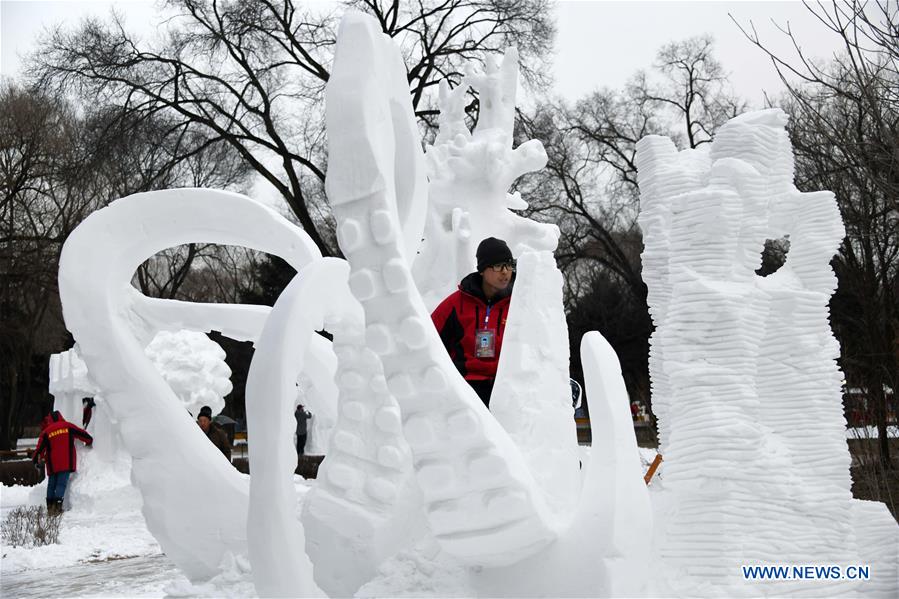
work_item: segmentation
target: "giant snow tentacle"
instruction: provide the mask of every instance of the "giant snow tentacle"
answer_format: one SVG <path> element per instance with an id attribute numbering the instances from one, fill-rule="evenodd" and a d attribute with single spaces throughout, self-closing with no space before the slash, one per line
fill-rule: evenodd
<path id="1" fill-rule="evenodd" d="M 296 495 L 292 480 L 297 458 L 295 446 L 291 443 L 294 426 L 293 412 L 297 376 L 316 330 L 320 330 L 328 313 L 335 312 L 355 321 L 361 326 L 362 312 L 346 287 L 347 265 L 341 260 L 327 258 L 316 261 L 302 269 L 278 299 L 261 335 L 247 379 L 247 413 L 249 456 L 251 470 L 249 514 L 247 531 L 254 583 L 261 596 L 320 596 L 321 592 L 312 581 L 312 565 L 305 552 L 303 528 L 296 517 Z"/>
<path id="2" fill-rule="evenodd" d="M 411 277 L 389 173 L 393 171 L 394 139 L 380 119 L 390 119 L 383 95 L 369 65 L 381 36 L 369 19 L 350 14 L 342 22 L 334 68 L 326 91 L 330 163 L 352 165 L 352 172 L 329 172 L 328 194 L 338 221 L 338 241 L 351 266 L 350 287 L 366 312 L 366 344 L 381 357 L 388 387 L 402 408 L 403 430 L 412 450 L 416 476 L 423 493 L 429 525 L 443 548 L 466 563 L 504 565 L 536 552 L 555 536 L 529 470 L 514 444 L 456 372 L 437 335 Z M 369 385 L 373 382 L 363 377 L 362 384 Z"/>
<path id="3" fill-rule="evenodd" d="M 379 357 L 365 345 L 364 326 L 361 307 L 351 295 L 344 281 L 340 292 L 351 298 L 358 315 L 335 312 L 324 324 L 334 335 L 334 350 L 338 358 L 336 380 L 339 388 L 338 415 L 326 459 L 319 468 L 317 484 L 308 494 L 304 503 L 303 521 L 308 552 L 314 563 L 316 582 L 332 596 L 352 596 L 360 586 L 375 576 L 377 567 L 387 558 L 412 543 L 421 526 L 415 527 L 416 516 L 420 511 L 420 498 L 412 480 L 411 452 L 402 434 L 402 424 L 399 406 L 387 387 Z"/>
<path id="4" fill-rule="evenodd" d="M 247 481 L 234 470 L 186 414 L 177 398 L 143 353 L 149 325 L 131 311 L 133 273 L 145 259 L 164 249 L 193 241 L 245 246 L 281 256 L 298 270 L 320 254 L 307 235 L 277 213 L 239 194 L 213 190 L 183 189 L 138 194 L 121 199 L 90 215 L 67 239 L 60 261 L 59 285 L 66 325 L 76 339 L 93 378 L 103 390 L 115 420 L 119 421 L 124 444 L 133 457 L 132 477 L 143 497 L 143 511 L 148 527 L 171 560 L 192 580 L 213 577 L 226 553 L 243 553 L 246 549 L 245 517 L 248 497 Z M 192 503 L 203 504 L 203 510 L 184 509 Z"/>

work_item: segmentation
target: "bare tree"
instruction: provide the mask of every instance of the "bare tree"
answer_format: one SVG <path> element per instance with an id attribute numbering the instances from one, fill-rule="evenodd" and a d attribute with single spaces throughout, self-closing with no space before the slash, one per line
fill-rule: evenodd
<path id="1" fill-rule="evenodd" d="M 165 6 L 173 14 L 166 40 L 152 48 L 138 42 L 116 17 L 109 25 L 90 20 L 74 31 L 56 31 L 35 57 L 31 74 L 42 87 L 76 92 L 120 107 L 136 119 L 161 114 L 175 126 L 198 132 L 210 144 L 223 142 L 234 148 L 248 165 L 279 192 L 299 222 L 325 255 L 337 255 L 330 215 L 322 189 L 326 169 L 322 101 L 335 39 L 335 18 L 329 14 L 319 14 L 290 0 L 170 0 Z M 527 76 L 536 81 L 540 70 L 531 66 L 545 58 L 554 32 L 546 0 L 442 0 L 407 3 L 366 0 L 349 3 L 375 16 L 387 34 L 401 41 L 406 57 L 413 106 L 423 119 L 435 114 L 428 95 L 441 79 L 458 77 L 464 61 L 500 51 L 505 44 L 518 44 Z"/>
<path id="2" fill-rule="evenodd" d="M 138 122 L 124 120 L 120 112 L 102 107 L 83 114 L 61 99 L 6 83 L 0 90 L 0 176 L 2 192 L 0 242 L 0 358 L 0 394 L 0 447 L 12 447 L 35 400 L 46 399 L 47 355 L 63 350 L 67 341 L 58 294 L 57 273 L 59 258 L 65 238 L 88 214 L 120 196 L 165 187 L 215 184 L 226 187 L 240 186 L 249 171 L 226 144 L 208 144 L 194 134 L 170 127 L 160 119 L 145 119 Z M 192 247 L 173 248 L 154 257 L 140 268 L 136 278 L 145 293 L 159 297 L 183 297 L 182 288 L 194 287 L 195 298 L 212 301 L 224 296 L 199 297 L 199 291 L 211 293 L 214 288 L 193 282 L 190 273 L 215 267 L 216 274 L 203 273 L 204 279 L 221 281 L 217 291 L 223 294 L 229 276 L 239 285 L 251 258 L 228 248 L 202 244 Z"/>
<path id="3" fill-rule="evenodd" d="M 24 409 L 33 394 L 33 355 L 46 344 L 43 338 L 54 302 L 58 254 L 70 223 L 80 219 L 89 207 L 65 201 L 78 158 L 76 120 L 68 107 L 52 98 L 33 94 L 5 83 L 0 90 L 0 179 L 2 183 L 0 249 L 0 394 L 0 449 L 12 449 L 23 425 Z"/>
<path id="4" fill-rule="evenodd" d="M 874 418 L 878 431 L 881 464 L 888 469 L 891 464 L 887 428 L 889 413 L 887 387 L 895 391 L 899 385 L 897 346 L 899 339 L 899 4 L 890 0 L 875 3 L 855 1 L 805 5 L 826 31 L 838 38 L 842 47 L 830 62 L 816 61 L 807 56 L 788 25 L 780 29 L 793 43 L 794 55 L 780 57 L 766 47 L 751 23 L 743 30 L 748 39 L 768 55 L 789 92 L 782 104 L 792 117 L 791 133 L 797 158 L 797 185 L 804 190 L 829 189 L 836 193 L 847 234 L 833 263 L 840 284 L 831 304 L 832 324 L 842 347 L 841 364 L 849 385 L 866 389 L 874 406 Z"/>

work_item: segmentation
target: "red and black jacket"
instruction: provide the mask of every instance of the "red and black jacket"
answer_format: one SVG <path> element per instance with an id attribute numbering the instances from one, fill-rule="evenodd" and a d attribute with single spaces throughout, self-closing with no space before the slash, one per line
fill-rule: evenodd
<path id="1" fill-rule="evenodd" d="M 61 472 L 76 472 L 76 462 L 75 439 L 82 441 L 87 445 L 91 445 L 93 440 L 91 435 L 81 428 L 65 420 L 58 411 L 54 411 L 49 418 L 39 437 L 37 446 L 34 453 L 33 459 L 36 463 L 42 457 L 46 463 L 47 474 L 51 475 Z"/>
<path id="2" fill-rule="evenodd" d="M 431 316 L 440 337 L 458 371 L 467 380 L 482 380 L 495 379 L 510 302 L 513 284 L 492 299 L 488 301 L 482 290 L 482 276 L 476 272 L 468 275 L 462 280 L 457 291 L 446 298 L 434 311 Z M 485 328 L 495 330 L 495 356 L 491 358 L 479 358 L 475 356 L 476 330 Z"/>

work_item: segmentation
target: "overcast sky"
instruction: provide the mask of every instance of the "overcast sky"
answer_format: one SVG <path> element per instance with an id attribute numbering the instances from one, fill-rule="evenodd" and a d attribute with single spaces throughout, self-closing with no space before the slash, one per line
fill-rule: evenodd
<path id="1" fill-rule="evenodd" d="M 636 69 L 650 67 L 657 49 L 664 43 L 710 32 L 716 40 L 716 55 L 730 74 L 736 92 L 756 106 L 761 106 L 763 92 L 776 93 L 783 88 L 770 63 L 759 50 L 749 44 L 728 15 L 747 25 L 751 21 L 776 50 L 789 51 L 789 43 L 770 21 L 791 26 L 810 55 L 828 59 L 837 45 L 833 35 L 828 36 L 799 1 L 745 2 L 691 1 L 586 1 L 558 1 L 556 11 L 558 29 L 554 74 L 557 94 L 572 100 L 603 86 L 620 87 Z M 19 56 L 29 51 L 43 29 L 59 23 L 75 25 L 84 16 L 107 16 L 114 5 L 123 13 L 129 26 L 144 36 L 151 37 L 160 21 L 153 0 L 84 1 L 2 0 L 0 4 L 0 73 L 15 77 L 20 67 Z"/>

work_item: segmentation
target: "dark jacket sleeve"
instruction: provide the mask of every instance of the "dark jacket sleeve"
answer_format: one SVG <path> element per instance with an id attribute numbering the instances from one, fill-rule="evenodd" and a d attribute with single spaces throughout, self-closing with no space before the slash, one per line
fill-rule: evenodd
<path id="1" fill-rule="evenodd" d="M 87 445 L 92 445 L 93 438 L 88 432 L 81 428 L 73 424 L 70 424 L 69 429 L 70 433 L 76 438 L 82 441 Z"/>
<path id="2" fill-rule="evenodd" d="M 459 291 L 444 300 L 432 313 L 432 319 L 442 342 L 457 369 L 462 376 L 466 376 L 465 354 L 462 344 L 465 331 L 456 310 L 458 303 Z"/>
<path id="3" fill-rule="evenodd" d="M 432 321 L 439 334 L 444 327 L 452 309 L 452 300 L 453 294 L 443 300 L 435 309 L 431 315 Z"/>
<path id="4" fill-rule="evenodd" d="M 464 333 L 456 313 L 456 298 L 458 294 L 454 293 L 445 299 L 434 311 L 431 316 L 434 324 L 447 351 L 451 353 L 462 340 Z"/>
<path id="5" fill-rule="evenodd" d="M 42 433 L 39 437 L 38 442 L 33 455 L 32 459 L 36 464 L 41 457 L 42 453 L 45 451 L 45 446 L 47 442 L 47 435 Z"/>

